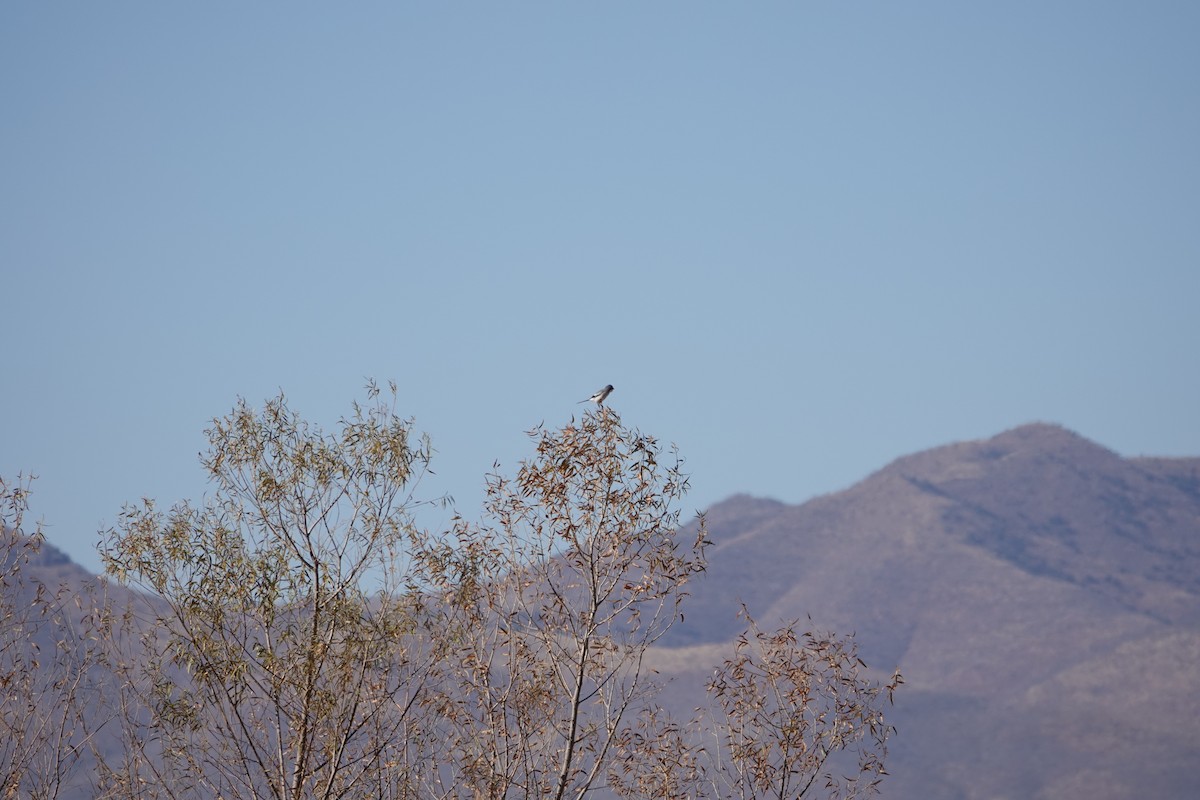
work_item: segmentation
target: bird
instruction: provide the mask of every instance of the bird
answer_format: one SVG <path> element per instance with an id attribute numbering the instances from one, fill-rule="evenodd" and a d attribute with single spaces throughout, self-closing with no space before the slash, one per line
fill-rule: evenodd
<path id="1" fill-rule="evenodd" d="M 610 384 L 597 391 L 587 399 L 579 401 L 579 403 L 594 402 L 599 407 L 603 407 L 603 402 L 613 390 L 615 388 Z"/>

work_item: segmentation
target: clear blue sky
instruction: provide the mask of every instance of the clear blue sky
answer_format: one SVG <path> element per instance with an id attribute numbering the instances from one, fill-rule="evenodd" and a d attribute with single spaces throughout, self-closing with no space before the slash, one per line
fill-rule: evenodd
<path id="1" fill-rule="evenodd" d="M 207 491 L 197 460 L 207 422 L 243 396 L 256 403 L 283 389 L 301 414 L 332 429 L 369 376 L 399 382 L 403 406 L 440 451 L 425 493 L 451 492 L 465 516 L 476 517 L 484 474 L 496 459 L 508 470 L 532 451 L 522 432 L 541 421 L 558 426 L 583 409 L 574 403 L 607 382 L 625 422 L 679 445 L 693 477 L 692 509 L 743 491 L 793 502 L 842 488 L 905 453 L 1038 420 L 1057 421 L 1123 454 L 1200 455 L 1200 4 L 1083 2 L 489 3 L 3 3 L 0 7 L 0 322 L 4 348 L 0 413 L 0 473 L 36 472 L 34 514 L 46 520 L 50 540 L 93 569 L 96 530 L 113 524 L 123 502 L 150 495 L 164 504 Z"/>

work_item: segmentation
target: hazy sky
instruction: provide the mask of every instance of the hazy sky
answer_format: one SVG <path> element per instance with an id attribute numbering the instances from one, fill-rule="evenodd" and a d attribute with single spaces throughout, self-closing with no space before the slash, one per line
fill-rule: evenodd
<path id="1" fill-rule="evenodd" d="M 0 323 L 4 358 L 0 396 L 0 475 L 35 472 L 34 515 L 44 518 L 50 540 L 93 569 L 96 536 L 129 500 L 199 498 L 208 488 L 197 460 L 207 423 L 243 396 L 256 404 L 282 389 L 300 414 L 331 429 L 370 376 L 399 383 L 403 407 L 440 452 L 423 494 L 453 493 L 464 516 L 475 517 L 492 461 L 509 470 L 532 450 L 523 432 L 540 422 L 561 426 L 597 386 L 616 384 L 610 402 L 628 424 L 679 445 L 693 477 L 688 513 L 741 491 L 796 503 L 849 485 L 901 454 L 1038 420 L 1058 422 L 1123 454 L 1200 455 L 1200 4 L 1187 2 L 655 2 L 643 3 L 0 3 Z"/>

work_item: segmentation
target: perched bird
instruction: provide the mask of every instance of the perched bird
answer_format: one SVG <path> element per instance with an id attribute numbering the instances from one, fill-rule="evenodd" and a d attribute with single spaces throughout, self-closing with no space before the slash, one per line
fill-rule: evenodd
<path id="1" fill-rule="evenodd" d="M 597 391 L 590 397 L 578 403 L 593 402 L 599 407 L 602 407 L 604 401 L 613 390 L 614 387 L 610 384 Z"/>

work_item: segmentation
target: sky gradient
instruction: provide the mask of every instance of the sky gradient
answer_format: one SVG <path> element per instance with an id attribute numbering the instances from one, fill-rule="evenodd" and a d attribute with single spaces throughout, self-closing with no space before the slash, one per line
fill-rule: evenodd
<path id="1" fill-rule="evenodd" d="M 422 495 L 453 494 L 464 517 L 477 517 L 484 475 L 498 459 L 506 472 L 533 451 L 523 431 L 565 423 L 606 382 L 624 422 L 679 446 L 693 479 L 688 513 L 741 491 L 795 503 L 847 486 L 902 454 L 1039 420 L 1057 422 L 1125 455 L 1200 455 L 1200 5 L 1191 2 L 536 3 L 175 4 L 9 3 L 0 5 L 0 315 L 7 377 L 0 395 L 0 474 L 36 473 L 32 514 L 45 520 L 50 541 L 93 570 L 98 530 L 113 525 L 123 503 L 148 495 L 165 505 L 209 490 L 197 460 L 207 424 L 242 396 L 256 404 L 282 389 L 300 414 L 332 430 L 370 376 L 399 383 L 402 408 L 439 451 Z"/>

